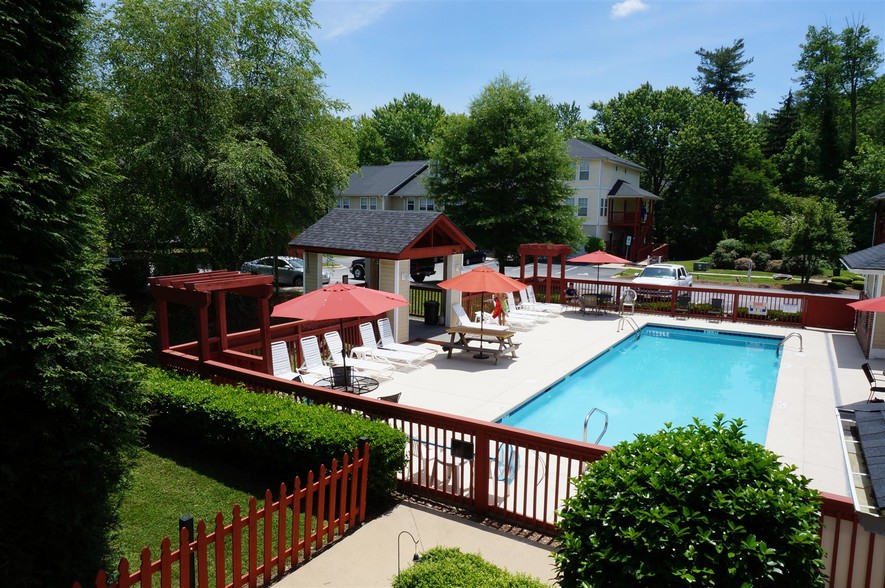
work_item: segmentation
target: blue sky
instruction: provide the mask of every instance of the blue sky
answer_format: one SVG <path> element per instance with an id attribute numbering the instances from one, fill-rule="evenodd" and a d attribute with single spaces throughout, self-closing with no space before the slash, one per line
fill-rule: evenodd
<path id="1" fill-rule="evenodd" d="M 838 0 L 620 0 L 398 0 L 316 0 L 312 12 L 321 27 L 313 32 L 329 96 L 349 103 L 351 116 L 364 113 L 413 91 L 454 112 L 467 112 L 470 103 L 492 79 L 503 73 L 531 84 L 533 94 L 545 94 L 557 102 L 576 102 L 590 118 L 589 102 L 605 101 L 649 81 L 657 90 L 673 85 L 692 88 L 699 59 L 694 52 L 701 47 L 709 50 L 731 45 L 736 38 L 745 39 L 745 56 L 755 60 L 747 69 L 756 75 L 751 84 L 757 94 L 745 104 L 751 115 L 776 109 L 790 88 L 796 89 L 794 63 L 798 60 L 808 27 L 828 24 L 838 31 L 859 18 L 881 39 L 885 36 L 885 2 Z"/>

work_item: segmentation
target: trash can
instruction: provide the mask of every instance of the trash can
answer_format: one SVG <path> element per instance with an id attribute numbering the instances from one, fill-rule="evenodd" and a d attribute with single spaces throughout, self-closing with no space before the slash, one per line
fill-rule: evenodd
<path id="1" fill-rule="evenodd" d="M 424 302 L 424 317 L 425 325 L 432 326 L 436 326 L 439 321 L 439 312 L 440 302 L 433 300 L 428 300 Z"/>
<path id="2" fill-rule="evenodd" d="M 695 262 L 693 265 L 693 270 L 696 271 L 708 271 L 709 267 L 709 262 Z"/>

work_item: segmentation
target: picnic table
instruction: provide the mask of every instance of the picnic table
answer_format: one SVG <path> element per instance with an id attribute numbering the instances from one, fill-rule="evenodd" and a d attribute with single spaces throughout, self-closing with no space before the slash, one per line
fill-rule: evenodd
<path id="1" fill-rule="evenodd" d="M 449 342 L 442 344 L 443 350 L 448 352 L 447 358 L 451 358 L 453 350 L 457 349 L 467 351 L 487 353 L 494 356 L 496 365 L 498 359 L 509 352 L 515 359 L 517 347 L 521 344 L 512 340 L 516 333 L 512 330 L 500 330 L 482 329 L 478 327 L 466 326 L 454 326 L 445 329 L 451 336 Z M 480 347 L 477 343 L 493 345 L 497 344 L 497 348 L 493 347 Z"/>

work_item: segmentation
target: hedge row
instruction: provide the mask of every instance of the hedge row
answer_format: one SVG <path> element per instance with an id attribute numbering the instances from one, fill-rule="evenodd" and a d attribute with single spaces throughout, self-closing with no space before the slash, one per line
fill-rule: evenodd
<path id="1" fill-rule="evenodd" d="M 254 393 L 242 387 L 218 386 L 200 378 L 187 377 L 158 369 L 150 370 L 147 380 L 152 430 L 174 435 L 209 449 L 223 451 L 252 465 L 287 474 L 285 480 L 289 486 L 296 475 L 304 476 L 308 470 L 317 470 L 322 463 L 329 467 L 333 458 L 340 458 L 345 453 L 352 455 L 361 437 L 368 437 L 371 446 L 368 491 L 368 500 L 374 505 L 387 504 L 395 488 L 397 472 L 404 467 L 406 438 L 404 434 L 382 422 L 340 412 L 330 407 L 297 403 L 287 396 Z"/>
<path id="2" fill-rule="evenodd" d="M 542 588 L 548 585 L 523 573 L 513 574 L 486 561 L 478 555 L 462 553 L 458 548 L 435 547 L 427 551 L 412 567 L 402 571 L 396 576 L 392 584 L 393 588 L 438 588 L 467 587 L 502 588 Z"/>

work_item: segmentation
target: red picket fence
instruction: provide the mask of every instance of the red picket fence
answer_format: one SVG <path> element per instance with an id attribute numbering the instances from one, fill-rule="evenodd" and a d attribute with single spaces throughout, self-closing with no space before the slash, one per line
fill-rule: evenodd
<path id="1" fill-rule="evenodd" d="M 174 571 L 178 572 L 180 586 L 191 586 L 189 578 L 194 578 L 198 587 L 234 588 L 266 585 L 310 559 L 314 553 L 363 522 L 365 517 L 369 459 L 368 442 L 354 452 L 353 460 L 345 453 L 339 469 L 337 460 L 332 460 L 331 471 L 322 465 L 316 478 L 313 471 L 309 472 L 306 483 L 302 488 L 300 478 L 295 479 L 293 492 L 287 495 L 286 484 L 281 484 L 279 490 L 280 500 L 274 503 L 270 489 L 265 492 L 264 506 L 258 510 L 256 498 L 250 498 L 248 513 L 243 517 L 239 505 L 234 505 L 231 524 L 225 525 L 221 511 L 216 514 L 213 531 L 207 533 L 206 522 L 199 520 L 195 541 L 190 538 L 187 529 L 181 529 L 178 549 L 173 551 L 168 536 L 162 540 L 159 559 L 153 561 L 150 549 L 146 547 L 141 551 L 140 568 L 132 572 L 126 557 L 119 562 L 117 581 L 109 583 L 105 570 L 98 571 L 95 588 L 128 588 L 133 586 L 171 588 Z M 78 581 L 73 588 L 82 588 Z"/>

